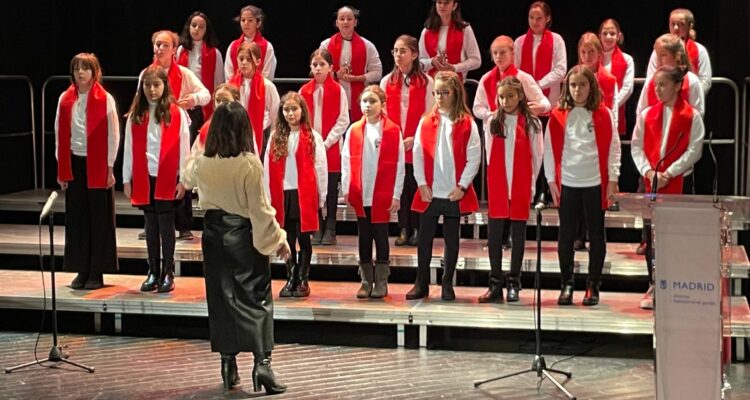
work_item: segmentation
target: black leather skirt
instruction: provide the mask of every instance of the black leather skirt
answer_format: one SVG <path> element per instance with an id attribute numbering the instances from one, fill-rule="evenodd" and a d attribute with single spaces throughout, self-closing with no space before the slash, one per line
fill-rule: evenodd
<path id="1" fill-rule="evenodd" d="M 249 219 L 220 210 L 207 210 L 205 214 L 202 244 L 211 347 L 214 352 L 228 353 L 247 352 L 267 352 L 273 350 L 273 303 L 271 291 L 271 276 L 269 258 L 261 254 L 254 248 L 252 240 L 252 227 Z"/>

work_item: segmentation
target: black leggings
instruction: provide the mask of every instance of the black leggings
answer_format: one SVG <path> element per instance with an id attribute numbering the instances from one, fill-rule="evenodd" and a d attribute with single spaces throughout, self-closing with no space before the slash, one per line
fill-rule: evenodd
<path id="1" fill-rule="evenodd" d="M 389 259 L 388 223 L 371 223 L 372 216 L 371 207 L 364 207 L 366 218 L 357 218 L 358 230 L 358 241 L 359 259 L 360 263 L 368 263 L 372 261 L 373 248 L 372 247 L 373 241 L 375 242 L 376 252 L 376 261 L 387 262 Z"/>
<path id="2" fill-rule="evenodd" d="M 503 281 L 502 267 L 503 249 L 502 245 L 503 241 L 503 232 L 509 230 L 512 237 L 511 266 L 509 277 L 514 278 L 519 278 L 524 256 L 526 231 L 527 221 L 517 221 L 508 219 L 496 218 L 489 218 L 488 227 L 488 250 L 491 268 L 490 278 L 498 283 Z"/>
<path id="3" fill-rule="evenodd" d="M 411 210 L 412 201 L 417 191 L 417 185 L 413 173 L 413 164 L 409 163 L 405 163 L 405 172 L 404 183 L 400 201 L 400 208 L 398 212 L 398 220 L 399 228 L 406 229 L 409 234 L 412 229 L 417 229 L 419 226 L 419 214 Z"/>
<path id="4" fill-rule="evenodd" d="M 576 234 L 576 224 L 578 214 L 582 208 L 590 240 L 589 265 L 589 279 L 593 282 L 599 282 L 606 254 L 606 244 L 604 220 L 604 211 L 601 206 L 601 185 L 584 188 L 567 187 L 563 185 L 560 197 L 559 217 L 560 221 L 558 243 L 558 254 L 563 284 L 573 282 L 574 250 L 573 246 Z"/>
<path id="5" fill-rule="evenodd" d="M 164 260 L 174 260 L 175 246 L 175 227 L 174 210 L 164 212 L 144 211 L 147 249 L 149 259 L 160 259 L 160 249 Z"/>
<path id="6" fill-rule="evenodd" d="M 418 271 L 417 284 L 423 287 L 427 287 L 429 280 L 429 271 L 432 258 L 433 241 L 436 234 L 439 217 L 443 215 L 443 224 L 442 228 L 445 246 L 444 253 L 444 267 L 446 271 L 453 271 L 457 263 L 459 250 L 460 222 L 460 215 L 458 203 L 445 199 L 434 198 L 425 212 L 420 215 L 420 230 L 418 246 Z"/>
<path id="7" fill-rule="evenodd" d="M 328 172 L 328 181 L 326 201 L 326 213 L 327 217 L 325 220 L 326 225 L 318 227 L 320 231 L 328 230 L 335 231 L 336 225 L 339 187 L 341 179 L 341 172 Z M 322 210 L 319 210 L 319 220 L 322 224 L 324 221 L 322 214 Z"/>
<path id="8" fill-rule="evenodd" d="M 300 252 L 306 252 L 312 254 L 311 232 L 301 232 L 301 226 L 298 191 L 295 188 L 294 190 L 284 190 L 284 206 L 285 210 L 284 225 L 284 229 L 287 233 L 287 241 L 291 250 L 291 260 L 297 260 L 297 253 L 296 244 L 299 243 L 300 248 Z"/>

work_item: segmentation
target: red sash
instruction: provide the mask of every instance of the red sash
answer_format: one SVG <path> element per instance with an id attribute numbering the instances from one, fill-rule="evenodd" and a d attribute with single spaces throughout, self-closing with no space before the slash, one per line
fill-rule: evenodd
<path id="1" fill-rule="evenodd" d="M 321 117 L 322 117 L 321 126 L 322 132 L 320 132 L 324 140 L 325 140 L 334 126 L 341 112 L 341 88 L 339 84 L 334 81 L 330 74 L 323 84 L 323 97 Z M 314 93 L 316 84 L 314 78 L 300 88 L 300 94 L 305 100 L 308 106 L 311 126 L 314 125 L 315 110 Z M 329 172 L 341 172 L 341 162 L 340 143 L 338 142 L 326 151 Z"/>
<path id="2" fill-rule="evenodd" d="M 311 131 L 303 128 L 300 132 L 299 141 L 295 156 L 297 171 L 298 192 L 300 215 L 301 232 L 313 232 L 318 230 L 318 200 L 317 177 L 315 167 L 315 153 L 313 147 L 314 139 Z M 284 186 L 286 156 L 276 160 L 271 150 L 268 155 L 269 161 L 268 167 L 271 202 L 276 211 L 276 219 L 282 228 L 285 218 L 284 209 Z"/>
<path id="3" fill-rule="evenodd" d="M 617 83 L 617 78 L 609 72 L 600 64 L 597 70 L 596 75 L 597 81 L 599 85 L 603 104 L 609 109 L 614 111 L 615 103 L 615 90 Z"/>
<path id="4" fill-rule="evenodd" d="M 456 28 L 452 22 L 449 26 L 446 39 L 446 49 L 445 51 L 448 63 L 453 64 L 457 64 L 461 62 L 461 56 L 463 48 L 464 36 L 464 31 Z M 438 53 L 438 43 L 440 30 L 433 30 L 425 29 L 424 43 L 427 53 L 430 58 L 435 57 Z M 429 73 L 433 78 L 437 72 L 437 69 L 431 69 Z M 459 76 L 463 81 L 463 74 L 459 72 Z"/>
<path id="5" fill-rule="evenodd" d="M 378 154 L 378 161 L 371 208 L 371 223 L 387 223 L 391 220 L 388 209 L 392 203 L 397 174 L 399 154 L 400 128 L 392 121 L 384 115 L 381 118 L 382 138 Z M 348 199 L 358 217 L 362 218 L 366 216 L 364 209 L 362 173 L 363 144 L 365 136 L 365 130 L 366 118 L 354 123 L 350 132 L 349 143 L 351 176 L 348 191 Z"/>
<path id="6" fill-rule="evenodd" d="M 436 147 L 441 115 L 436 111 L 423 117 L 421 130 L 418 134 L 423 147 L 424 172 L 427 185 L 432 188 Z M 456 177 L 456 181 L 459 181 L 466 165 L 467 157 L 466 151 L 472 130 L 471 117 L 467 116 L 454 122 L 452 130 L 452 144 Z M 470 184 L 464 196 L 459 202 L 459 207 L 461 214 L 471 213 L 479 209 L 478 200 L 472 184 Z M 414 197 L 412 204 L 412 211 L 424 212 L 430 204 L 423 201 L 418 192 Z"/>
<path id="7" fill-rule="evenodd" d="M 202 46 L 201 55 L 201 81 L 211 94 L 214 92 L 214 80 L 216 65 L 216 50 L 204 43 Z M 178 60 L 178 64 L 189 68 L 189 52 L 184 47 Z M 202 107 L 204 120 L 209 120 L 212 114 L 214 105 L 212 101 L 208 101 L 210 102 Z"/>
<path id="8" fill-rule="evenodd" d="M 161 140 L 156 187 L 154 193 L 154 200 L 175 200 L 175 188 L 178 177 L 180 162 L 180 143 L 181 121 L 180 107 L 172 103 L 169 110 L 171 119 L 170 125 L 161 124 Z M 133 169 L 132 180 L 132 190 L 131 203 L 136 206 L 146 205 L 150 203 L 149 197 L 150 187 L 147 156 L 147 130 L 150 117 L 147 113 L 141 124 L 132 123 L 132 165 Z"/>
<path id="9" fill-rule="evenodd" d="M 613 133 L 611 128 L 612 124 L 610 112 L 604 105 L 600 105 L 600 108 L 592 112 L 592 119 L 594 124 L 594 128 L 598 153 L 599 169 L 601 180 L 602 209 L 605 210 L 608 206 L 608 202 L 606 190 L 609 182 L 608 171 L 609 150 Z M 549 119 L 550 137 L 555 165 L 555 183 L 560 191 L 561 189 L 561 169 L 564 144 L 566 133 L 566 126 L 568 114 L 568 110 L 556 108 L 552 112 Z"/>
<path id="10" fill-rule="evenodd" d="M 660 101 L 656 95 L 655 88 L 654 76 L 652 76 L 648 84 L 647 100 L 648 102 L 647 106 L 651 107 L 655 105 Z M 689 89 L 690 85 L 689 80 L 689 75 L 685 74 L 679 96 L 690 104 L 690 93 Z"/>
<path id="11" fill-rule="evenodd" d="M 698 75 L 699 69 L 699 50 L 697 44 L 692 39 L 688 38 L 685 42 L 685 47 L 687 55 L 693 71 Z"/>
<path id="12" fill-rule="evenodd" d="M 618 46 L 615 46 L 611 56 L 610 67 L 610 72 L 617 80 L 618 87 L 621 91 L 624 85 L 624 80 L 627 69 L 627 63 L 622 52 Z M 625 109 L 624 105 L 618 108 L 618 131 L 620 135 L 624 135 L 626 128 Z"/>
<path id="13" fill-rule="evenodd" d="M 425 79 L 411 79 L 408 91 L 409 103 L 406 116 L 406 120 L 402 127 L 401 114 L 401 98 L 404 81 L 403 75 L 399 72 L 395 70 L 394 74 L 398 74 L 398 79 L 394 84 L 393 75 L 387 81 L 385 93 L 386 93 L 386 111 L 389 119 L 402 128 L 402 134 L 404 139 L 414 136 L 420 119 L 426 112 L 426 104 L 425 100 L 428 81 Z M 411 150 L 405 151 L 405 163 L 413 163 L 413 155 Z"/>
<path id="14" fill-rule="evenodd" d="M 208 132 L 210 127 L 211 121 L 211 119 L 207 119 L 204 123 L 199 130 L 199 140 L 201 144 L 205 147 Z"/>
<path id="15" fill-rule="evenodd" d="M 656 165 L 661 158 L 661 145 L 663 138 L 663 112 L 664 106 L 661 102 L 649 109 L 646 114 L 644 122 L 644 151 L 653 170 L 663 172 L 684 154 L 689 145 L 694 109 L 683 98 L 678 97 L 674 105 L 665 149 L 675 149 L 666 157 L 657 170 Z M 659 193 L 682 194 L 684 177 L 680 175 L 673 178 L 666 187 L 659 189 Z M 646 180 L 646 191 L 651 192 L 650 181 Z"/>
<path id="16" fill-rule="evenodd" d="M 263 140 L 264 136 L 263 132 L 263 128 L 265 108 L 265 79 L 260 71 L 257 69 L 250 83 L 250 94 L 245 105 L 253 131 L 254 139 L 254 143 L 257 150 L 256 154 L 260 154 L 263 148 Z M 243 86 L 243 75 L 239 72 L 228 82 L 235 85 L 242 90 Z"/>
<path id="17" fill-rule="evenodd" d="M 98 82 L 94 82 L 90 90 L 87 101 L 86 117 L 87 177 L 87 187 L 94 189 L 107 188 L 108 152 L 108 145 L 109 125 L 107 117 L 107 93 Z M 67 182 L 74 179 L 72 171 L 71 156 L 71 142 L 72 108 L 78 97 L 78 89 L 72 84 L 65 92 L 60 101 L 60 106 L 58 126 L 58 180 Z"/>
<path id="18" fill-rule="evenodd" d="M 541 41 L 536 51 L 535 64 L 534 61 L 533 49 L 534 39 L 533 31 L 529 29 L 525 36 L 522 51 L 521 64 L 520 69 L 533 76 L 537 82 L 549 73 L 552 69 L 552 59 L 554 42 L 552 32 L 546 29 L 542 35 Z M 543 89 L 544 96 L 549 98 L 550 89 Z"/>
<path id="19" fill-rule="evenodd" d="M 257 67 L 258 70 L 262 72 L 268 46 L 268 41 L 261 35 L 260 31 L 256 31 L 256 32 L 252 41 L 258 45 L 261 51 L 260 63 Z M 243 33 L 239 38 L 233 41 L 230 46 L 229 56 L 233 66 L 233 70 L 237 75 L 238 69 L 238 63 L 237 59 L 239 47 L 243 43 L 245 38 Z"/>
<path id="20" fill-rule="evenodd" d="M 167 71 L 168 75 L 168 80 L 171 92 L 175 100 L 179 100 L 181 93 L 183 76 L 178 64 L 173 56 L 169 70 Z M 153 65 L 160 65 L 155 59 Z"/>
<path id="21" fill-rule="evenodd" d="M 364 40 L 354 31 L 351 41 L 351 73 L 354 75 L 364 75 L 367 62 L 367 52 Z M 365 82 L 350 82 L 351 93 L 350 110 L 350 114 L 351 120 L 359 120 L 362 116 L 361 110 L 358 104 L 359 97 L 365 86 Z M 337 33 L 330 38 L 327 50 L 331 53 L 333 60 L 333 72 L 339 71 L 341 55 L 344 40 L 341 34 Z"/>
<path id="22" fill-rule="evenodd" d="M 496 100 L 497 94 L 497 84 L 505 78 L 509 76 L 517 76 L 518 70 L 512 63 L 505 71 L 501 72 L 497 66 L 496 66 L 484 76 L 484 87 L 490 111 L 494 112 L 497 108 L 497 104 Z"/>
<path id="23" fill-rule="evenodd" d="M 509 218 L 513 220 L 525 221 L 528 219 L 531 200 L 531 191 L 533 174 L 531 140 L 526 131 L 526 120 L 522 114 L 518 114 L 515 135 L 513 157 L 512 186 L 510 190 L 513 196 L 509 196 L 509 189 L 507 180 L 505 138 L 494 135 L 492 137 L 490 160 L 487 167 L 487 181 L 493 183 L 488 185 L 488 213 L 490 218 Z"/>

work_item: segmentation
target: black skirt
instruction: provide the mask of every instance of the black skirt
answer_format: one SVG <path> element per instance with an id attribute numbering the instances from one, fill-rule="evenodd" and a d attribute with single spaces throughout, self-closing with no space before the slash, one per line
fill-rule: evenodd
<path id="1" fill-rule="evenodd" d="M 212 351 L 224 353 L 251 352 L 270 352 L 273 348 L 273 301 L 271 291 L 271 276 L 269 258 L 258 252 L 252 244 L 252 227 L 249 219 L 220 210 L 207 210 L 205 214 L 202 244 L 211 347 Z"/>

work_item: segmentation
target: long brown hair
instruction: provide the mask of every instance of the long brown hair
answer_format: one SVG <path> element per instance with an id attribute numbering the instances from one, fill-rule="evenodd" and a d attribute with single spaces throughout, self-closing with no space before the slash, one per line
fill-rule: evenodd
<path id="1" fill-rule="evenodd" d="M 570 92 L 569 85 L 570 77 L 574 75 L 583 75 L 588 80 L 590 87 L 589 96 L 584 107 L 589 111 L 593 111 L 599 108 L 601 103 L 601 94 L 597 79 L 591 70 L 582 65 L 577 65 L 570 69 L 563 81 L 562 91 L 559 103 L 559 108 L 569 110 L 575 107 L 575 103 Z"/>
<path id="2" fill-rule="evenodd" d="M 160 123 L 163 122 L 168 125 L 171 123 L 170 110 L 170 105 L 175 102 L 169 85 L 167 71 L 159 65 L 151 65 L 143 71 L 138 89 L 128 112 L 126 116 L 132 120 L 134 124 L 141 124 L 149 110 L 148 98 L 144 92 L 144 85 L 147 77 L 154 76 L 163 82 L 164 88 L 163 94 L 157 103 L 153 117 Z"/>
<path id="3" fill-rule="evenodd" d="M 427 20 L 425 21 L 424 26 L 427 30 L 438 31 L 441 26 L 441 19 L 437 12 L 436 8 L 437 6 L 435 1 L 432 1 L 432 5 L 429 11 Z M 454 28 L 458 30 L 462 30 L 470 24 L 463 20 L 461 12 L 461 5 L 459 0 L 453 0 L 456 5 L 456 7 L 451 16 L 451 22 Z"/>
<path id="4" fill-rule="evenodd" d="M 526 120 L 526 129 L 529 134 L 533 130 L 539 133 L 541 130 L 541 123 L 537 117 L 530 110 L 521 81 L 516 76 L 509 76 L 500 81 L 497 85 L 497 93 L 500 94 L 502 88 L 508 88 L 517 92 L 519 98 L 518 109 L 520 114 L 524 116 Z M 492 135 L 506 138 L 505 125 L 506 113 L 502 107 L 498 104 L 496 115 L 490 121 L 490 132 Z M 497 95 L 495 100 L 497 102 Z"/>
<path id="5" fill-rule="evenodd" d="M 182 31 L 179 37 L 179 42 L 182 47 L 187 50 L 192 50 L 194 44 L 190 32 L 190 28 L 192 21 L 195 17 L 201 17 L 205 22 L 206 26 L 206 30 L 202 41 L 208 46 L 215 49 L 219 43 L 216 33 L 210 20 L 205 13 L 198 11 L 194 11 L 188 18 L 185 23 Z"/>
<path id="6" fill-rule="evenodd" d="M 678 66 L 682 68 L 686 71 L 691 71 L 692 67 L 687 55 L 685 47 L 680 37 L 672 33 L 662 34 L 659 38 L 657 38 L 654 44 L 654 51 L 657 46 L 661 46 L 672 54 Z"/>
<path id="7" fill-rule="evenodd" d="M 426 75 L 423 70 L 423 66 L 419 60 L 419 47 L 418 40 L 411 35 L 403 34 L 398 37 L 394 43 L 394 44 L 401 40 L 409 49 L 409 50 L 416 54 L 417 58 L 412 63 L 411 70 L 403 77 L 404 83 L 408 86 L 413 82 L 419 86 L 416 87 L 421 87 L 426 85 L 428 81 Z M 391 73 L 388 83 L 393 85 L 398 84 L 401 78 L 401 73 L 397 66 L 394 62 L 394 67 Z"/>
<path id="8" fill-rule="evenodd" d="M 453 92 L 454 100 L 449 113 L 449 118 L 454 122 L 471 115 L 471 112 L 466 103 L 467 96 L 462 82 L 459 76 L 454 71 L 440 71 L 435 75 L 434 79 L 437 87 L 437 81 L 444 81 L 448 83 Z M 436 102 L 433 111 L 437 111 L 438 107 Z"/>
<path id="9" fill-rule="evenodd" d="M 275 161 L 288 156 L 288 140 L 291 128 L 284 116 L 283 105 L 290 100 L 294 101 L 301 107 L 300 130 L 300 136 L 305 131 L 312 135 L 312 130 L 310 122 L 309 110 L 303 97 L 293 90 L 281 97 L 276 120 L 270 152 Z M 310 154 L 313 158 L 315 154 L 315 140 L 311 138 L 311 150 Z"/>

